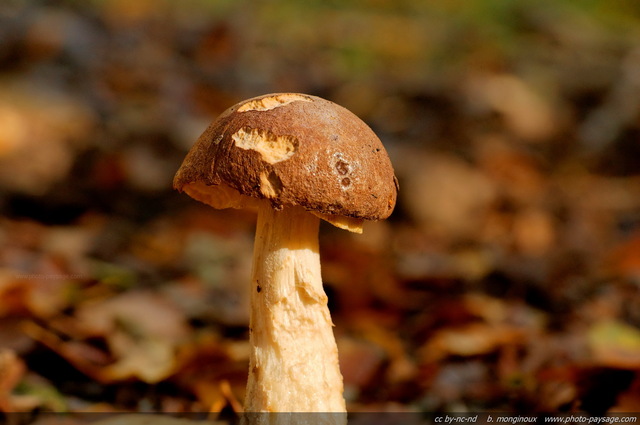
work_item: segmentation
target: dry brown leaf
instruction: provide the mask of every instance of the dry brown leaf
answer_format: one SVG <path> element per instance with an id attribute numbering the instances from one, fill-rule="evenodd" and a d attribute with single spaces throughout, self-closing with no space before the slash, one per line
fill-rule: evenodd
<path id="1" fill-rule="evenodd" d="M 567 406 L 576 401 L 578 397 L 578 390 L 576 386 L 576 383 L 568 380 L 556 380 L 552 381 L 541 381 L 536 393 L 538 402 L 542 407 L 543 411 L 557 411 L 563 408 L 563 406 Z"/>
<path id="2" fill-rule="evenodd" d="M 107 364 L 113 361 L 107 354 L 90 346 L 80 342 L 74 341 L 66 342 L 55 333 L 31 321 L 28 321 L 23 323 L 23 329 L 26 335 L 42 344 L 62 357 L 80 371 L 100 382 L 104 382 L 102 375 L 102 368 Z M 94 363 L 96 359 L 104 360 L 98 363 Z"/>
<path id="3" fill-rule="evenodd" d="M 496 190 L 518 205 L 531 206 L 538 206 L 548 191 L 548 181 L 542 171 L 537 158 L 530 153 L 517 147 L 512 141 L 498 134 L 482 135 L 476 139 L 477 159 L 480 170 L 494 185 Z"/>
<path id="4" fill-rule="evenodd" d="M 34 345 L 34 341 L 22 332 L 22 323 L 24 319 L 19 317 L 4 317 L 0 319 L 0 346 L 5 349 L 12 350 L 21 355 L 30 351 Z"/>
<path id="5" fill-rule="evenodd" d="M 468 91 L 471 101 L 475 103 L 476 108 L 493 110 L 503 115 L 506 126 L 516 135 L 525 140 L 535 142 L 546 141 L 558 131 L 558 112 L 552 103 L 533 88 L 531 84 L 515 75 L 507 74 L 500 75 L 478 75 L 468 79 Z"/>
<path id="6" fill-rule="evenodd" d="M 53 263 L 43 259 L 40 263 L 38 270 L 31 273 L 21 273 L 8 269 L 0 269 L 0 316 L 25 314 L 41 318 L 49 318 L 67 306 L 69 302 L 68 296 L 73 285 L 72 276 L 68 275 L 65 271 L 60 269 Z"/>
<path id="7" fill-rule="evenodd" d="M 548 253 L 555 246 L 556 238 L 555 224 L 550 214 L 542 209 L 532 208 L 523 211 L 515 216 L 513 226 L 514 241 L 517 249 L 526 255 L 535 256 L 540 256 Z"/>
<path id="8" fill-rule="evenodd" d="M 151 291 L 133 290 L 105 300 L 93 300 L 82 303 L 78 306 L 75 316 L 86 336 L 102 336 L 109 338 L 112 333 L 120 331 L 143 338 L 156 338 L 175 343 L 184 338 L 188 333 L 188 328 L 184 314 L 167 299 Z"/>
<path id="9" fill-rule="evenodd" d="M 628 240 L 619 245 L 611 254 L 608 260 L 608 264 L 614 274 L 626 277 L 635 278 L 640 277 L 640 232 L 635 234 Z"/>
<path id="10" fill-rule="evenodd" d="M 471 356 L 487 354 L 492 352 L 505 345 L 522 343 L 525 335 L 522 329 L 513 326 L 479 323 L 473 323 L 458 328 L 444 329 L 435 333 L 419 351 L 419 355 L 424 363 L 434 362 L 450 356 Z"/>
<path id="11" fill-rule="evenodd" d="M 362 334 L 363 340 L 370 342 L 382 349 L 389 363 L 386 373 L 387 380 L 391 382 L 400 382 L 410 380 L 416 376 L 417 370 L 416 364 L 407 351 L 405 344 L 396 331 L 394 326 L 391 330 L 380 323 L 375 323 L 368 320 L 366 316 L 362 316 L 356 324 Z"/>
<path id="12" fill-rule="evenodd" d="M 3 82 L 0 88 L 4 98 L 0 101 L 0 186 L 35 195 L 41 194 L 53 184 L 66 177 L 75 157 L 93 124 L 94 117 L 86 105 L 71 97 L 42 86 Z"/>
<path id="13" fill-rule="evenodd" d="M 238 399 L 234 393 L 228 380 L 224 380 L 217 381 L 201 380 L 196 383 L 193 389 L 198 399 L 203 405 L 208 406 L 209 412 L 213 414 L 220 413 L 225 407 L 229 406 L 234 412 L 239 413 L 243 411 L 242 403 Z"/>
<path id="14" fill-rule="evenodd" d="M 146 382 L 157 382 L 171 375 L 176 367 L 176 354 L 179 344 L 188 336 L 188 328 L 184 314 L 164 298 L 155 293 L 144 291 L 131 291 L 107 300 L 87 302 L 79 306 L 76 317 L 85 336 L 99 336 L 105 339 L 115 362 L 97 372 L 104 381 L 117 381 L 136 378 Z"/>
<path id="15" fill-rule="evenodd" d="M 151 338 L 147 339 L 139 340 L 120 335 L 118 346 L 119 355 L 116 362 L 103 368 L 100 372 L 100 374 L 104 380 L 113 382 L 127 380 L 133 378 L 149 383 L 156 383 L 170 376 L 174 371 L 176 367 L 175 352 L 176 347 L 166 341 Z"/>
<path id="16" fill-rule="evenodd" d="M 357 340 L 352 338 L 343 337 L 337 339 L 340 366 L 344 381 L 346 391 L 355 390 L 356 392 L 370 384 L 375 375 L 385 360 L 385 353 L 379 346 L 370 342 Z"/>
<path id="17" fill-rule="evenodd" d="M 139 291 L 130 291 L 110 299 L 97 301 L 87 301 L 78 307 L 76 316 L 60 322 L 54 321 L 53 325 L 59 334 L 65 334 L 70 340 L 66 341 L 57 334 L 32 322 L 28 323 L 25 329 L 28 334 L 62 356 L 81 371 L 101 382 L 116 382 L 134 378 L 145 382 L 154 383 L 170 376 L 178 368 L 177 353 L 180 345 L 186 338 L 189 332 L 184 315 L 167 300 L 160 296 L 151 292 Z M 89 338 L 101 338 L 107 343 L 108 352 L 103 351 L 84 341 Z"/>
<path id="18" fill-rule="evenodd" d="M 462 299 L 462 303 L 457 308 L 457 314 L 463 318 L 475 318 L 482 321 L 474 321 L 455 326 L 446 327 L 435 332 L 420 349 L 420 357 L 425 362 L 432 362 L 451 356 L 470 356 L 488 354 L 506 346 L 524 344 L 533 335 L 537 335 L 543 328 L 546 319 L 541 313 L 525 305 L 506 301 L 478 293 L 468 293 Z"/>
<path id="19" fill-rule="evenodd" d="M 104 352 L 86 343 L 78 341 L 65 341 L 56 334 L 32 322 L 27 322 L 25 326 L 25 331 L 29 336 L 43 344 L 64 358 L 77 369 L 101 383 L 110 383 L 136 379 L 150 383 L 155 383 L 170 376 L 176 369 L 176 346 L 165 341 L 151 338 L 135 339 L 120 333 L 115 333 L 108 338 L 112 345 L 117 347 L 116 354 Z"/>
<path id="20" fill-rule="evenodd" d="M 537 332 L 542 330 L 546 320 L 544 314 L 520 302 L 505 300 L 493 297 L 480 293 L 471 293 L 466 294 L 463 298 L 464 308 L 475 317 L 481 318 L 485 322 L 489 324 L 497 324 L 514 325 L 530 332 Z"/>
<path id="21" fill-rule="evenodd" d="M 171 379 L 178 385 L 194 394 L 200 404 L 212 412 L 216 412 L 228 406 L 239 413 L 242 409 L 239 400 L 245 391 L 248 362 L 250 348 L 248 340 L 234 342 L 223 339 L 218 335 L 207 332 L 203 332 L 182 346 L 178 353 L 177 362 L 179 366 Z"/>
<path id="22" fill-rule="evenodd" d="M 508 305 L 502 300 L 479 293 L 470 293 L 465 295 L 463 301 L 465 309 L 470 313 L 488 323 L 499 323 L 505 321 L 509 313 L 508 310 Z"/>
<path id="23" fill-rule="evenodd" d="M 0 349 L 0 411 L 5 412 L 11 412 L 16 410 L 15 401 L 11 393 L 22 378 L 26 371 L 26 367 L 23 361 L 18 357 L 14 351 L 5 349 Z"/>
<path id="24" fill-rule="evenodd" d="M 495 185 L 485 174 L 458 157 L 435 152 L 425 153 L 408 151 L 403 159 L 405 170 L 402 191 L 406 194 L 402 199 L 409 214 L 426 229 L 435 234 L 454 237 L 474 233 L 483 222 L 483 216 L 497 195 Z"/>

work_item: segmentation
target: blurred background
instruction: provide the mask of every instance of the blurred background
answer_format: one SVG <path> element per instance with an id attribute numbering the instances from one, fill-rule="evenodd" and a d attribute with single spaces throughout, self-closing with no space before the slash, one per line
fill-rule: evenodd
<path id="1" fill-rule="evenodd" d="M 327 98 L 352 110 L 377 132 L 391 156 L 401 187 L 397 208 L 388 221 L 366 224 L 364 235 L 354 235 L 323 224 L 321 234 L 323 273 L 338 340 L 349 411 L 366 411 L 627 412 L 640 411 L 640 3 L 636 0 L 344 0 L 340 1 L 150 0 L 3 0 L 0 13 L 0 411 L 43 412 L 52 411 L 235 412 L 242 404 L 248 364 L 248 283 L 255 217 L 249 213 L 213 210 L 171 190 L 171 179 L 191 145 L 216 115 L 242 99 L 270 92 L 303 92 Z"/>

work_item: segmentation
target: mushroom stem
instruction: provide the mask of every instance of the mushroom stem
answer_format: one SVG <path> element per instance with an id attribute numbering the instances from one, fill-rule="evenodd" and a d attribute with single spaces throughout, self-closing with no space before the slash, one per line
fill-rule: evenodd
<path id="1" fill-rule="evenodd" d="M 322 285 L 318 244 L 319 219 L 300 207 L 288 207 L 276 212 L 268 202 L 262 202 L 259 208 L 253 260 L 250 330 L 251 353 L 249 375 L 245 403 L 245 412 L 345 412 L 342 377 L 339 369 L 338 354 L 325 292 Z"/>

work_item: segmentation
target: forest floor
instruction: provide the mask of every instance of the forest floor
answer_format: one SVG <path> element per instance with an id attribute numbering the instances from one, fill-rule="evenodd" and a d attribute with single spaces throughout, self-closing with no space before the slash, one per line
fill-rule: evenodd
<path id="1" fill-rule="evenodd" d="M 15 423 L 58 424 L 44 412 L 89 412 L 202 413 L 213 419 L 241 411 L 248 366 L 248 291 L 255 216 L 248 212 L 216 211 L 172 190 L 170 181 L 192 143 L 216 115 L 239 100 L 268 91 L 308 92 L 339 102 L 367 121 L 386 145 L 401 185 L 397 208 L 388 221 L 368 223 L 360 236 L 322 224 L 320 237 L 323 277 L 335 326 L 349 411 L 556 413 L 580 412 L 595 415 L 640 411 L 640 51 L 637 6 L 583 10 L 560 2 L 522 2 L 499 10 L 506 16 L 468 22 L 473 13 L 401 2 L 407 10 L 386 10 L 380 1 L 363 10 L 348 2 L 342 9 L 314 4 L 298 10 L 292 1 L 246 13 L 246 2 L 192 2 L 180 9 L 165 2 L 103 0 L 92 2 L 8 2 L 0 8 L 0 410 Z M 327 30 L 315 33 L 286 14 L 299 13 Z M 290 24 L 266 31 L 282 19 Z"/>

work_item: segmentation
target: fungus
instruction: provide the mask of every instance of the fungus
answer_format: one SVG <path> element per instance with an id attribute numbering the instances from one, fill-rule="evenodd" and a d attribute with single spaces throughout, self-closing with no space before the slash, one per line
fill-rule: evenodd
<path id="1" fill-rule="evenodd" d="M 215 208 L 248 208 L 257 210 L 258 215 L 252 266 L 250 333 L 251 353 L 245 403 L 245 412 L 346 412 L 338 354 L 325 292 L 322 284 L 318 243 L 319 219 L 360 234 L 364 220 L 380 220 L 388 217 L 394 208 L 397 194 L 397 182 L 388 156 L 379 139 L 367 125 L 347 109 L 318 97 L 300 94 L 285 93 L 260 96 L 236 104 L 220 115 L 200 137 L 187 155 L 174 180 L 174 188 Z"/>

